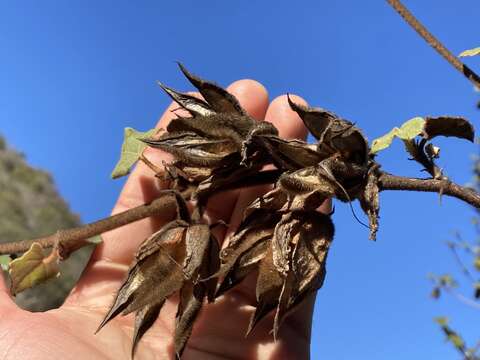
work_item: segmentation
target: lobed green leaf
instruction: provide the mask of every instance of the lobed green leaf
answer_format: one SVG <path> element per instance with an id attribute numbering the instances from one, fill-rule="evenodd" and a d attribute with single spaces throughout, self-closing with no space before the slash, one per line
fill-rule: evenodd
<path id="1" fill-rule="evenodd" d="M 142 140 L 150 138 L 157 133 L 158 129 L 152 129 L 146 132 L 139 132 L 132 128 L 127 127 L 124 131 L 124 140 L 121 151 L 121 156 L 112 173 L 111 176 L 114 179 L 122 177 L 128 174 L 133 165 L 136 163 L 147 145 Z"/>
<path id="2" fill-rule="evenodd" d="M 397 137 L 403 140 L 410 140 L 421 134 L 423 132 L 425 121 L 425 119 L 421 117 L 416 117 L 409 120 L 403 124 L 400 128 L 396 127 L 394 128 L 388 133 L 383 136 L 373 140 L 371 149 L 371 153 L 376 153 L 389 147 L 395 137 Z"/>

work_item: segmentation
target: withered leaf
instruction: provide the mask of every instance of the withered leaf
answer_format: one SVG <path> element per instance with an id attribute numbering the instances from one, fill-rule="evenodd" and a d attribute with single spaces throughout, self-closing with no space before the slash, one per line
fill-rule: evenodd
<path id="1" fill-rule="evenodd" d="M 9 273 L 11 280 L 11 291 L 14 295 L 26 289 L 34 286 L 60 274 L 58 265 L 59 259 L 57 252 L 54 250 L 47 256 L 44 255 L 41 245 L 37 243 L 33 243 L 28 251 L 26 252 L 20 257 L 10 262 L 9 267 Z"/>
<path id="2" fill-rule="evenodd" d="M 466 139 L 473 142 L 474 136 L 474 129 L 471 123 L 467 120 L 461 117 L 445 116 L 441 116 L 439 117 L 416 117 L 407 121 L 399 128 L 395 127 L 390 132 L 383 136 L 374 140 L 372 143 L 371 153 L 376 153 L 390 146 L 391 143 L 395 136 L 405 141 L 409 141 L 420 135 L 425 139 L 429 140 L 437 136 L 451 136 Z"/>
<path id="3" fill-rule="evenodd" d="M 424 133 L 424 137 L 429 140 L 437 136 L 451 136 L 468 140 L 472 142 L 474 141 L 474 129 L 472 124 L 467 120 L 461 117 L 442 116 L 438 117 L 425 117 Z"/>

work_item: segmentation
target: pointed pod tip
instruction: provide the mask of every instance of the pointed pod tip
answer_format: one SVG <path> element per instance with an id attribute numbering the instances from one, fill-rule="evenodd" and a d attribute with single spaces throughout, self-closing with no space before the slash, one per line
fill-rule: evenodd
<path id="1" fill-rule="evenodd" d="M 192 75 L 181 62 L 177 61 L 176 62 L 181 71 L 188 79 L 192 78 Z"/>
<path id="2" fill-rule="evenodd" d="M 286 93 L 287 99 L 287 100 L 291 108 L 294 109 L 295 105 L 296 105 L 292 100 L 289 93 L 288 92 Z"/>
<path id="3" fill-rule="evenodd" d="M 99 334 L 97 333 L 101 331 L 100 330 L 114 317 L 110 314 L 112 313 L 110 311 L 100 324 L 96 330 L 95 329 L 94 335 Z"/>
<path id="4" fill-rule="evenodd" d="M 95 331 L 94 334 L 95 335 L 97 335 L 100 331 L 106 324 L 108 321 L 105 320 L 103 321 L 102 322 Z"/>
<path id="5" fill-rule="evenodd" d="M 300 113 L 304 113 L 306 110 L 306 109 L 303 105 L 299 104 L 296 103 L 291 97 L 289 93 L 287 93 L 286 96 L 287 96 L 287 100 L 291 109 L 296 112 L 300 114 Z"/>

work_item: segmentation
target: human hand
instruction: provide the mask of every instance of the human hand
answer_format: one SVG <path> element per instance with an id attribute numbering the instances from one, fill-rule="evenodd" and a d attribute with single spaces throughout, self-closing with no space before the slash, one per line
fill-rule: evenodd
<path id="1" fill-rule="evenodd" d="M 140 221 L 104 234 L 104 242 L 96 249 L 81 279 L 61 308 L 42 313 L 30 313 L 15 306 L 2 282 L 0 290 L 0 358 L 5 359 L 126 359 L 130 357 L 134 320 L 132 315 L 116 317 L 95 336 L 95 331 L 112 304 L 113 298 L 122 283 L 129 265 L 139 244 L 163 225 L 161 216 Z M 204 306 L 194 325 L 193 332 L 181 358 L 188 359 L 268 359 L 287 358 L 304 359 L 309 357 L 311 320 L 314 299 L 311 295 L 282 323 L 276 343 L 270 333 L 273 322 L 271 316 L 261 322 L 246 339 L 244 335 L 255 304 L 255 275 L 251 275 L 240 284 L 218 299 L 215 303 Z M 267 92 L 263 86 L 253 80 L 241 80 L 232 84 L 227 90 L 237 97 L 244 109 L 255 119 L 264 119 L 275 124 L 282 137 L 304 139 L 308 133 L 301 120 L 290 108 L 285 96 L 277 98 L 269 104 Z M 136 352 L 136 359 L 167 359 L 173 357 L 173 343 L 174 321 L 179 297 L 173 296 L 166 301 L 156 322 L 143 337 Z M 227 230 L 217 229 L 216 237 L 221 242 L 233 232 L 240 221 L 244 208 L 268 188 L 256 187 L 223 193 L 212 197 L 207 208 L 207 214 L 213 221 L 221 219 L 230 225 Z M 140 163 L 130 176 L 112 213 L 118 213 L 151 201 L 157 197 L 162 189 L 149 168 Z M 145 156 L 158 165 L 169 158 L 167 154 L 149 148 Z M 163 115 L 158 125 L 164 128 L 174 116 L 171 111 L 178 106 L 172 104 Z M 294 97 L 295 103 L 305 103 L 301 98 Z"/>

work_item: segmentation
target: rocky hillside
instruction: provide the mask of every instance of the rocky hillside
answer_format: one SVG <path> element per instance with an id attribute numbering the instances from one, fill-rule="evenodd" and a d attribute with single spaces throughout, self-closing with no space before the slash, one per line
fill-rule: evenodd
<path id="1" fill-rule="evenodd" d="M 0 135 L 0 242 L 7 242 L 27 239 L 50 234 L 61 228 L 68 228 L 81 224 L 78 216 L 72 213 L 65 201 L 59 196 L 50 174 L 42 170 L 32 168 L 27 164 L 23 155 L 9 148 L 4 138 Z M 65 297 L 73 286 L 88 259 L 91 249 L 76 253 L 62 265 L 62 272 L 61 276 L 35 288 L 25 291 L 17 296 L 16 302 L 22 307 L 34 311 L 41 311 L 57 307 L 62 303 Z"/>

